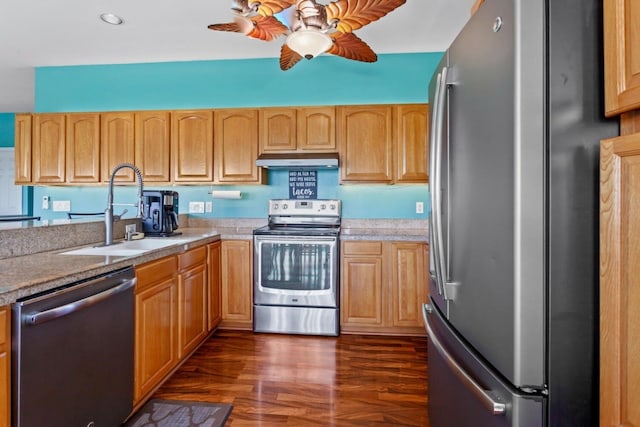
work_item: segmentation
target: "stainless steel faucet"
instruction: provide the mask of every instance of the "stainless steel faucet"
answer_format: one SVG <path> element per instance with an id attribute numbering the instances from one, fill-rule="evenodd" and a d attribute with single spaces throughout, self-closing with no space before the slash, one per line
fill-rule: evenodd
<path id="1" fill-rule="evenodd" d="M 108 246 L 113 244 L 113 228 L 114 218 L 119 219 L 128 210 L 126 210 L 120 215 L 114 217 L 113 212 L 113 193 L 114 177 L 119 170 L 125 168 L 130 168 L 135 172 L 138 183 L 138 200 L 136 204 L 119 204 L 117 205 L 137 206 L 138 211 L 136 218 L 143 218 L 143 205 L 142 201 L 143 185 L 143 179 L 140 170 L 132 164 L 128 163 L 122 163 L 115 167 L 110 177 L 108 191 L 107 207 L 105 211 L 105 240 L 104 245 Z"/>

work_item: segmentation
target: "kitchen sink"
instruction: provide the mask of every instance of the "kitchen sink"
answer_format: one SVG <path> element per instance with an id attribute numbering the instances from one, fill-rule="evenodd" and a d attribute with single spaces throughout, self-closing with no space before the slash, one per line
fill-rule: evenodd
<path id="1" fill-rule="evenodd" d="M 75 255 L 98 256 L 133 256 L 142 254 L 149 251 L 164 248 L 170 246 L 186 243 L 190 239 L 142 239 L 140 240 L 135 240 L 119 242 L 109 246 L 98 246 L 82 248 L 60 253 L 60 255 Z"/>

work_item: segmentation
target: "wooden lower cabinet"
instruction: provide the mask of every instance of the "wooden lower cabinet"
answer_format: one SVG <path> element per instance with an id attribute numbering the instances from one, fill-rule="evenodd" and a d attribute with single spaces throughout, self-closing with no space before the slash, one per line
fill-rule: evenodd
<path id="1" fill-rule="evenodd" d="M 425 331 L 422 318 L 422 305 L 427 299 L 427 245 L 423 243 L 409 242 L 355 241 L 344 241 L 342 245 L 341 288 L 341 332 L 345 333 L 425 335 Z"/>
<path id="2" fill-rule="evenodd" d="M 604 140 L 601 145 L 600 180 L 600 426 L 640 426 L 640 412 L 638 408 L 638 395 L 640 391 L 640 315 L 640 264 L 638 260 L 640 256 L 640 133 Z"/>
<path id="3" fill-rule="evenodd" d="M 208 308 L 209 293 L 208 268 L 208 247 L 203 245 L 174 256 L 170 256 L 136 267 L 137 282 L 135 296 L 135 357 L 134 406 L 144 401 L 204 340 L 209 335 Z"/>
<path id="4" fill-rule="evenodd" d="M 223 240 L 221 246 L 221 298 L 222 320 L 220 327 L 227 329 L 240 329 L 249 330 L 253 329 L 253 273 L 252 240 Z"/>
<path id="5" fill-rule="evenodd" d="M 207 278 L 207 250 L 206 245 L 189 250 L 178 256 L 179 273 L 178 277 L 179 325 L 179 358 L 183 358 L 196 348 L 207 335 L 208 331 L 207 312 L 208 287 Z"/>
<path id="6" fill-rule="evenodd" d="M 208 280 L 209 284 L 208 307 L 208 331 L 214 330 L 220 323 L 222 319 L 221 314 L 221 242 L 219 241 L 207 245 L 208 255 Z"/>
<path id="7" fill-rule="evenodd" d="M 0 427 L 6 427 L 10 426 L 11 400 L 10 396 L 11 384 L 11 365 L 10 361 L 11 353 L 11 331 L 10 327 L 11 315 L 10 306 L 0 307 Z"/>
<path id="8" fill-rule="evenodd" d="M 134 405 L 152 393 L 155 389 L 177 365 L 179 360 L 178 343 L 178 294 L 177 259 L 174 255 L 136 267 L 137 284 L 135 294 L 135 352 Z"/>

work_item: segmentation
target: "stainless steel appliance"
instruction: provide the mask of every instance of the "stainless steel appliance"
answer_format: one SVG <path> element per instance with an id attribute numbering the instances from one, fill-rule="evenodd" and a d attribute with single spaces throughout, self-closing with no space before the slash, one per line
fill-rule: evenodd
<path id="1" fill-rule="evenodd" d="M 341 219 L 341 202 L 337 200 L 315 200 L 269 200 L 268 226 L 254 230 L 254 331 L 261 332 L 330 335 L 335 336 L 339 334 L 339 294 L 338 290 L 339 252 L 339 235 Z"/>
<path id="2" fill-rule="evenodd" d="M 179 227 L 178 219 L 179 205 L 179 192 L 163 190 L 144 190 L 142 193 L 143 213 L 142 228 L 145 234 L 151 236 L 161 236 L 163 237 L 182 234 L 176 231 Z"/>
<path id="3" fill-rule="evenodd" d="M 119 426 L 132 411 L 133 394 L 134 298 L 133 289 L 135 282 L 134 269 L 129 267 L 124 269 L 17 301 L 12 307 L 13 322 L 12 355 L 13 408 L 12 417 L 14 426 L 26 427 L 47 426 L 57 427 L 76 426 Z"/>
<path id="4" fill-rule="evenodd" d="M 429 340 L 429 415 L 431 427 L 512 426 L 586 427 L 598 424 L 598 141 L 619 134 L 616 122 L 603 119 L 602 30 L 602 2 L 595 0 L 569 1 L 533 0 L 486 0 L 446 51 L 428 89 L 432 111 L 430 167 L 431 204 L 430 231 L 430 304 L 424 308 Z"/>

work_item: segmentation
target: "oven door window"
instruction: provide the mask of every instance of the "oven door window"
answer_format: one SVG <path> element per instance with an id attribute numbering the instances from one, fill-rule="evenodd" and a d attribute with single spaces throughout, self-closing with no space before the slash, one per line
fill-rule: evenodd
<path id="1" fill-rule="evenodd" d="M 258 270 L 260 287 L 263 292 L 299 291 L 303 293 L 310 292 L 333 292 L 334 282 L 334 268 L 336 257 L 336 239 L 330 239 L 319 241 L 308 238 L 302 241 L 284 239 L 276 240 L 259 240 L 259 266 Z"/>

